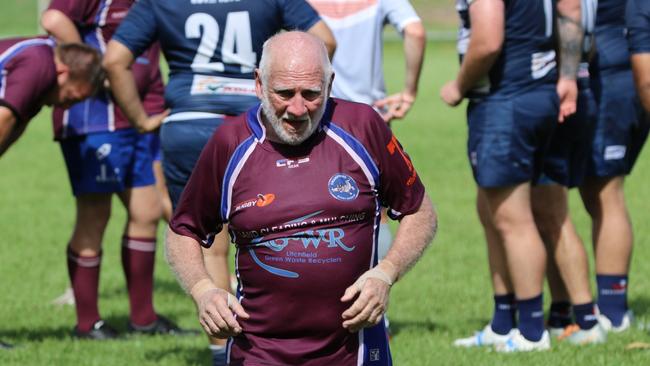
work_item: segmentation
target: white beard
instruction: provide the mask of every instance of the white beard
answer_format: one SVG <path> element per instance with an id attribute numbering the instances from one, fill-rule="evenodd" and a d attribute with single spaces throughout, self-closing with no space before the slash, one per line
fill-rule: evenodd
<path id="1" fill-rule="evenodd" d="M 276 135 L 282 143 L 295 146 L 300 144 L 306 140 L 318 129 L 321 119 L 324 115 L 327 103 L 326 100 L 315 113 L 313 118 L 308 114 L 303 119 L 292 119 L 286 111 L 281 117 L 276 117 L 275 109 L 273 107 L 270 103 L 267 95 L 265 91 L 262 100 L 262 112 L 268 121 Z M 283 125 L 282 119 L 301 121 L 303 131 L 302 133 L 298 131 L 292 132 L 288 131 Z"/>

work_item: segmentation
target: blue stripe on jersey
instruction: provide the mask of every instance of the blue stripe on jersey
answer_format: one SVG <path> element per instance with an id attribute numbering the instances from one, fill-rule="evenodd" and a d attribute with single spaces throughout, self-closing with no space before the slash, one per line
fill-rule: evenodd
<path id="1" fill-rule="evenodd" d="M 248 125 L 253 133 L 253 134 L 258 141 L 263 141 L 265 136 L 265 131 L 257 117 L 258 111 L 260 111 L 260 104 L 257 104 L 256 106 L 248 110 L 246 118 Z"/>
<path id="2" fill-rule="evenodd" d="M 100 4 L 96 13 L 94 23 L 97 25 L 99 25 L 101 18 L 102 13 L 107 7 L 107 2 L 106 0 L 102 0 L 100 3 Z M 112 0 L 108 0 L 109 5 L 111 1 Z"/>
<path id="3" fill-rule="evenodd" d="M 252 135 L 244 140 L 235 150 L 228 163 L 224 176 L 222 185 L 221 204 L 221 218 L 224 223 L 228 222 L 228 218 L 231 206 L 232 192 L 232 187 L 242 167 L 252 152 L 255 147 L 256 141 L 256 137 Z"/>
<path id="4" fill-rule="evenodd" d="M 392 366 L 392 361 L 388 341 L 388 337 L 386 332 L 385 319 L 383 316 L 382 319 L 376 326 L 365 328 L 360 332 L 364 333 L 360 336 L 361 346 L 363 351 L 362 362 L 357 363 L 361 365 L 384 366 Z"/>
<path id="5" fill-rule="evenodd" d="M 374 161 L 362 143 L 346 131 L 337 125 L 333 121 L 327 124 L 328 129 L 343 140 L 343 142 L 357 154 L 364 164 L 370 173 L 372 179 L 371 183 L 375 189 L 379 183 L 379 170 Z"/>
<path id="6" fill-rule="evenodd" d="M 22 41 L 15 44 L 3 52 L 0 56 L 0 69 L 3 69 L 5 64 L 12 58 L 29 47 L 36 46 L 46 45 L 51 47 L 55 47 L 55 42 L 51 39 L 31 39 Z"/>

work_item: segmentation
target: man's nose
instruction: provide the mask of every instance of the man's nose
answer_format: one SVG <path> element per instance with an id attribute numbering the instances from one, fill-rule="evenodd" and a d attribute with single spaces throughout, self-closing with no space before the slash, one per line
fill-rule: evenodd
<path id="1" fill-rule="evenodd" d="M 290 101 L 286 111 L 292 116 L 299 117 L 305 115 L 307 111 L 304 98 L 300 94 L 296 94 Z"/>

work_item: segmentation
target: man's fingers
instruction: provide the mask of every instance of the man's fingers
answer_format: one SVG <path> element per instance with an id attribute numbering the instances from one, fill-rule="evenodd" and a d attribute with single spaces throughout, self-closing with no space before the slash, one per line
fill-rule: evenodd
<path id="1" fill-rule="evenodd" d="M 353 285 L 348 287 L 345 292 L 343 296 L 340 300 L 342 302 L 347 302 L 352 300 L 356 295 L 359 291 L 356 282 Z"/>
<path id="2" fill-rule="evenodd" d="M 207 314 L 203 314 L 200 318 L 200 322 L 201 324 L 208 334 L 212 335 L 216 335 L 220 332 L 220 328 L 215 323 L 210 315 L 206 313 Z"/>
<path id="3" fill-rule="evenodd" d="M 374 308 L 370 305 L 368 303 L 354 318 L 347 320 L 343 322 L 343 327 L 350 330 L 351 332 L 355 332 L 365 326 Z"/>
<path id="4" fill-rule="evenodd" d="M 356 301 L 347 309 L 343 312 L 342 317 L 347 320 L 354 318 L 366 308 L 368 304 L 368 297 L 363 295 L 358 297 Z"/>
<path id="5" fill-rule="evenodd" d="M 231 297 L 231 302 L 230 307 L 235 314 L 239 317 L 243 318 L 244 319 L 250 319 L 250 314 L 246 313 L 244 309 L 238 301 L 233 297 L 232 299 Z"/>

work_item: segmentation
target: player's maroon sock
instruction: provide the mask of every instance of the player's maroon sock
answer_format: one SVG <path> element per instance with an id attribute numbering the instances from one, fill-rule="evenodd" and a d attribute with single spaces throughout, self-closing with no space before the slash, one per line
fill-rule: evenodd
<path id="1" fill-rule="evenodd" d="M 101 251 L 98 256 L 86 257 L 82 257 L 73 252 L 69 246 L 67 252 L 67 257 L 68 271 L 75 298 L 75 303 L 77 318 L 77 329 L 81 332 L 87 332 L 91 330 L 93 325 L 100 319 L 98 307 L 98 291 L 101 256 Z"/>
<path id="2" fill-rule="evenodd" d="M 153 305 L 153 278 L 155 259 L 155 250 L 156 242 L 155 238 L 136 238 L 124 236 L 122 243 L 122 263 L 126 278 L 129 295 L 130 305 L 130 320 L 132 324 L 140 326 L 145 326 L 153 323 L 157 318 Z"/>

